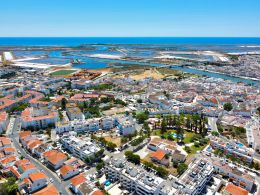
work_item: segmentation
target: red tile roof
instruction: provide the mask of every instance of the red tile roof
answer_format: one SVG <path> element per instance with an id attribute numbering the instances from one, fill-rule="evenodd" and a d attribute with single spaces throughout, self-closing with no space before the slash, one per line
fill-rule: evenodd
<path id="1" fill-rule="evenodd" d="M 26 122 L 40 120 L 47 119 L 56 118 L 58 116 L 57 112 L 51 112 L 53 111 L 48 112 L 48 114 L 47 115 L 34 117 L 31 114 L 31 113 L 33 110 L 33 109 L 31 106 L 30 108 L 26 108 L 22 113 L 21 116 L 22 120 Z"/>
<path id="2" fill-rule="evenodd" d="M 60 152 L 57 150 L 51 150 L 49 151 L 48 151 L 43 154 L 44 158 L 45 158 L 54 165 L 63 160 L 66 160 L 67 158 L 67 157 L 64 153 Z"/>
<path id="3" fill-rule="evenodd" d="M 87 181 L 87 180 L 84 175 L 85 174 L 82 174 L 78 175 L 74 177 L 71 179 L 70 178 L 71 183 L 75 186 L 77 186 Z"/>
<path id="4" fill-rule="evenodd" d="M 8 169 L 18 178 L 20 177 L 20 174 L 17 169 L 13 166 Z"/>
<path id="5" fill-rule="evenodd" d="M 58 195 L 59 193 L 57 189 L 56 189 L 54 185 L 50 185 L 37 192 L 33 193 L 33 195 Z"/>
<path id="6" fill-rule="evenodd" d="M 6 146 L 4 145 L 10 145 L 11 143 L 10 139 L 6 137 L 0 137 L 0 145 Z"/>
<path id="7" fill-rule="evenodd" d="M 8 163 L 16 161 L 16 157 L 14 156 L 10 156 L 8 157 L 7 157 L 4 159 L 0 161 L 0 164 L 3 164 L 4 165 Z"/>
<path id="8" fill-rule="evenodd" d="M 231 195 L 248 195 L 248 191 L 240 187 L 230 183 L 226 186 L 225 191 L 226 191 Z"/>
<path id="9" fill-rule="evenodd" d="M 164 158 L 166 154 L 163 150 L 159 149 L 155 152 L 154 152 L 152 156 L 150 157 L 154 158 L 158 160 L 162 160 Z"/>
<path id="10" fill-rule="evenodd" d="M 74 168 L 72 166 L 68 165 L 64 165 L 60 170 L 60 174 L 64 176 L 65 175 L 69 173 L 69 172 L 74 170 Z"/>
<path id="11" fill-rule="evenodd" d="M 36 140 L 32 140 L 27 143 L 27 147 L 31 149 L 31 150 L 35 148 L 37 146 L 42 144 L 43 142 L 37 139 Z"/>
<path id="12" fill-rule="evenodd" d="M 29 136 L 33 135 L 32 134 L 32 132 L 30 131 L 23 131 L 19 133 L 19 137 L 22 138 Z"/>
<path id="13" fill-rule="evenodd" d="M 3 149 L 4 153 L 14 153 L 15 151 L 15 149 L 10 147 L 6 148 Z"/>
<path id="14" fill-rule="evenodd" d="M 101 190 L 97 190 L 92 193 L 90 194 L 93 195 L 104 195 L 104 194 Z"/>
<path id="15" fill-rule="evenodd" d="M 47 179 L 47 177 L 44 173 L 40 172 L 36 173 L 29 174 L 29 177 L 32 182 L 42 179 Z"/>
<path id="16" fill-rule="evenodd" d="M 34 164 L 30 162 L 25 164 L 24 164 L 19 167 L 24 171 L 22 172 L 24 172 L 28 170 L 36 168 Z"/>

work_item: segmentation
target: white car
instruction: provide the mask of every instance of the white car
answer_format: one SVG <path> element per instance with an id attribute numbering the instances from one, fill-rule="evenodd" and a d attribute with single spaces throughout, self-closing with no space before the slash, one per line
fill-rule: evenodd
<path id="1" fill-rule="evenodd" d="M 53 181 L 53 178 L 50 178 L 50 182 L 53 183 L 54 179 Z"/>

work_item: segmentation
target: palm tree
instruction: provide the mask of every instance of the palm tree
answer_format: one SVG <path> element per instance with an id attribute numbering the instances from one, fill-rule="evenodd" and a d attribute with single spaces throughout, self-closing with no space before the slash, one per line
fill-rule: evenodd
<path id="1" fill-rule="evenodd" d="M 192 126 L 192 122 L 191 117 L 192 116 L 188 115 L 186 117 L 185 125 L 187 129 L 190 129 Z"/>
<path id="2" fill-rule="evenodd" d="M 167 126 L 165 118 L 163 116 L 163 119 L 161 123 L 161 134 L 164 134 L 167 130 Z"/>

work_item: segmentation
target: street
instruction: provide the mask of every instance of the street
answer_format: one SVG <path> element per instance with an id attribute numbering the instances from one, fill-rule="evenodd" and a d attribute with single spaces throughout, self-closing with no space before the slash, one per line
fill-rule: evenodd
<path id="1" fill-rule="evenodd" d="M 50 170 L 40 162 L 32 157 L 31 156 L 30 154 L 21 147 L 18 140 L 19 140 L 18 133 L 19 132 L 21 127 L 21 123 L 19 118 L 17 118 L 14 121 L 12 127 L 14 128 L 11 128 L 7 135 L 11 139 L 15 149 L 18 151 L 20 151 L 21 156 L 28 159 L 29 160 L 36 166 L 39 171 L 42 170 L 44 171 L 42 171 L 49 179 L 52 178 L 53 180 L 53 184 L 59 192 L 65 195 L 67 195 L 71 194 L 67 189 L 66 187 L 69 185 L 70 181 L 61 181 L 59 177 L 55 173 Z"/>
<path id="2" fill-rule="evenodd" d="M 218 119 L 213 117 L 209 117 L 208 120 L 208 124 L 211 128 L 211 131 L 215 131 L 218 132 L 218 128 L 217 127 L 216 122 Z"/>

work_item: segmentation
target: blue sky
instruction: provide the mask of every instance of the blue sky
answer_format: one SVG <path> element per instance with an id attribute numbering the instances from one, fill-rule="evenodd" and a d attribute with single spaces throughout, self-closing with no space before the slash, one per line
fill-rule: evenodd
<path id="1" fill-rule="evenodd" d="M 0 2 L 0 36 L 10 37 L 17 36 L 24 36 L 29 37 L 34 36 L 38 37 L 51 36 L 81 36 L 85 37 L 92 36 L 96 37 L 101 36 L 105 37 L 116 36 L 130 37 L 143 36 L 179 36 L 183 37 L 188 36 L 223 36 L 238 37 L 242 36 L 249 37 L 260 37 L 260 0 L 6 0 Z"/>

